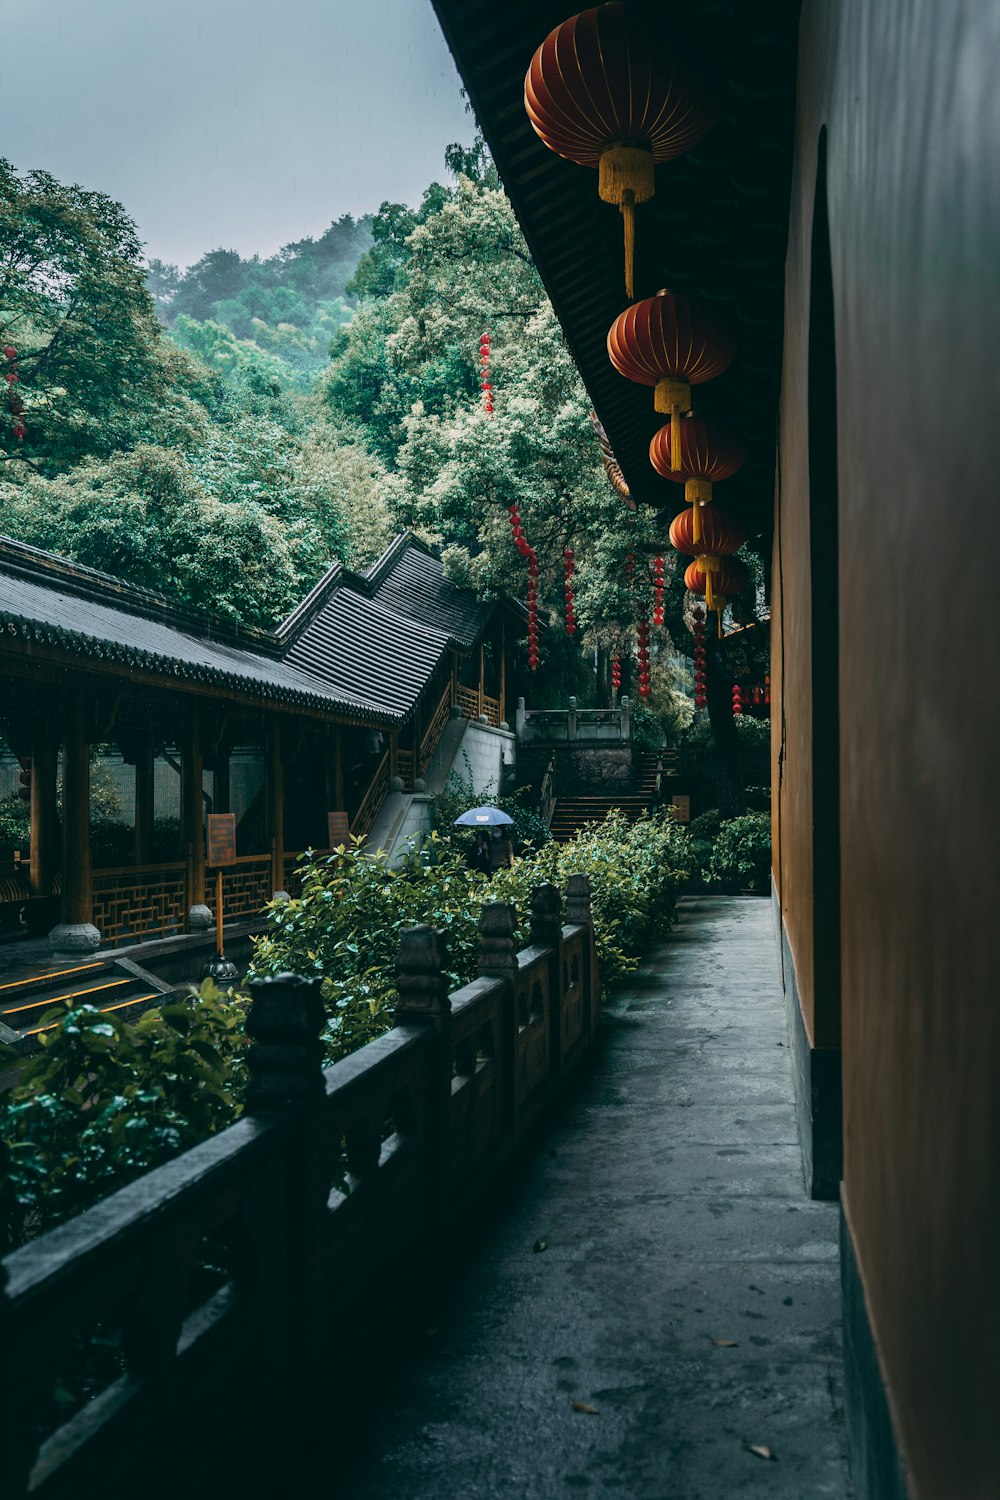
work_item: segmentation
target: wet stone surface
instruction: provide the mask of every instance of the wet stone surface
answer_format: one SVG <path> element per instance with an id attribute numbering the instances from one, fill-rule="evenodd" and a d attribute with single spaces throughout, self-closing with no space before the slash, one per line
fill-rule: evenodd
<path id="1" fill-rule="evenodd" d="M 686 900 L 674 933 L 619 992 L 606 1012 L 607 1039 L 592 1074 L 519 1178 L 465 1263 L 456 1267 L 444 1304 L 379 1384 L 370 1427 L 334 1459 L 329 1483 L 310 1490 L 355 1500 L 435 1500 L 444 1495 L 545 1500 L 575 1495 L 633 1500 L 726 1500 L 732 1496 L 846 1500 L 850 1492 L 843 1435 L 836 1207 L 809 1201 L 803 1187 L 792 1100 L 792 1081 L 769 903 L 760 898 Z M 772 1460 L 751 1453 L 751 1444 L 773 1450 Z"/>

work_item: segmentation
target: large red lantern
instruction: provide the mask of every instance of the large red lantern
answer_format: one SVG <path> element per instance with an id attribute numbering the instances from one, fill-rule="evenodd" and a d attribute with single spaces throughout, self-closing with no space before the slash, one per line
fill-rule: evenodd
<path id="1" fill-rule="evenodd" d="M 602 200 L 619 206 L 624 219 L 626 294 L 634 296 L 634 207 L 655 195 L 654 165 L 684 154 L 704 137 L 715 119 L 714 97 L 679 51 L 664 15 L 616 0 L 581 12 L 554 29 L 534 54 L 525 79 L 524 102 L 529 121 L 545 145 L 564 158 L 599 171 L 598 190 Z"/>
<path id="2" fill-rule="evenodd" d="M 668 535 L 670 544 L 678 551 L 686 555 L 713 554 L 717 556 L 727 556 L 737 552 L 747 539 L 745 530 L 731 515 L 716 506 L 696 507 L 677 514 L 671 524 Z"/>
<path id="3" fill-rule="evenodd" d="M 706 311 L 701 304 L 667 290 L 629 306 L 612 324 L 607 339 L 609 358 L 619 372 L 636 383 L 654 387 L 654 409 L 675 419 L 690 411 L 692 386 L 715 378 L 727 369 L 736 355 L 735 338 L 729 326 Z M 682 458 L 681 423 L 671 420 L 671 468 L 680 471 Z"/>
<path id="4" fill-rule="evenodd" d="M 686 586 L 691 592 L 705 596 L 707 609 L 718 611 L 718 629 L 720 637 L 722 633 L 722 615 L 728 599 L 740 593 L 750 581 L 749 570 L 740 559 L 733 557 L 720 557 L 707 554 L 697 557 L 686 569 L 684 579 Z"/>
<path id="5" fill-rule="evenodd" d="M 692 416 L 683 420 L 672 417 L 670 422 L 659 429 L 650 442 L 649 454 L 652 465 L 660 475 L 675 482 L 685 484 L 685 499 L 694 509 L 694 540 L 700 540 L 700 507 L 711 503 L 714 483 L 730 477 L 741 468 L 745 460 L 745 449 L 739 437 L 727 429 L 698 416 Z M 679 462 L 674 465 L 672 447 L 675 436 L 679 443 Z"/>

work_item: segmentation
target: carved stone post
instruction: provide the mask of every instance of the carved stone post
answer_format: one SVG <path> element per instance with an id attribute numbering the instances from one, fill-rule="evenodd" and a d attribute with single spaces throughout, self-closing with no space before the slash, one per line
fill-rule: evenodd
<path id="1" fill-rule="evenodd" d="M 569 741 L 575 741 L 577 737 L 577 713 L 578 701 L 575 696 L 570 696 L 569 701 L 567 727 L 567 737 Z"/>
<path id="2" fill-rule="evenodd" d="M 596 1039 L 600 1022 L 600 979 L 595 940 L 590 878 L 584 873 L 574 873 L 568 879 L 565 917 L 567 925 L 582 925 L 588 928 L 588 939 L 585 950 L 585 984 L 587 1024 L 591 1043 Z"/>
<path id="3" fill-rule="evenodd" d="M 496 1042 L 501 1075 L 502 1126 L 504 1137 L 514 1134 L 517 1118 L 517 1036 L 518 1028 L 516 988 L 519 971 L 515 933 L 516 929 L 516 914 L 513 905 L 501 902 L 491 902 L 483 906 L 478 927 L 479 938 L 477 972 L 479 977 L 497 979 L 504 981 L 504 994 L 501 1006 L 500 1034 Z"/>
<path id="4" fill-rule="evenodd" d="M 548 968 L 549 978 L 549 1032 L 553 1075 L 558 1075 L 562 1066 L 563 1029 L 562 1018 L 563 994 L 562 922 L 561 897 L 558 888 L 550 883 L 542 883 L 532 890 L 529 940 L 532 946 L 548 948 L 550 952 Z"/>
<path id="5" fill-rule="evenodd" d="M 401 931 L 396 976 L 398 995 L 394 1016 L 395 1026 L 420 1025 L 434 1034 L 434 1046 L 428 1050 L 425 1103 L 427 1125 L 426 1140 L 426 1182 L 431 1211 L 430 1222 L 432 1237 L 440 1235 L 448 1216 L 451 1173 L 449 1127 L 453 1054 L 450 999 L 448 989 L 446 949 L 443 932 L 423 923 Z"/>
<path id="6" fill-rule="evenodd" d="M 526 713 L 525 700 L 523 696 L 519 696 L 517 700 L 515 720 L 515 729 L 518 740 L 523 741 L 525 736 L 526 720 Z"/>
<path id="7" fill-rule="evenodd" d="M 277 1196 L 282 1209 L 268 1226 L 265 1313 L 259 1332 L 261 1346 L 271 1345 L 297 1378 L 309 1383 L 319 1379 L 326 1359 L 323 1311 L 330 1299 L 323 1253 L 326 1208 L 340 1136 L 326 1130 L 323 1051 L 319 1036 L 324 1018 L 320 980 L 285 974 L 250 981 L 251 1004 L 245 1027 L 252 1040 L 247 1060 L 250 1080 L 246 1101 L 247 1115 L 284 1124 L 277 1160 L 271 1156 L 270 1172 L 280 1172 L 280 1189 L 269 1188 L 270 1202 Z"/>
<path id="8" fill-rule="evenodd" d="M 265 1112 L 322 1098 L 324 1090 L 322 1067 L 323 1048 L 318 1036 L 325 1018 L 319 980 L 310 980 L 288 973 L 250 981 L 251 1005 L 245 1026 L 252 1042 L 248 1057 L 249 1085 L 245 1104 L 249 1113 Z"/>
<path id="9" fill-rule="evenodd" d="M 627 741 L 631 739 L 631 704 L 628 696 L 623 696 L 620 701 L 621 721 L 621 738 L 623 742 Z"/>

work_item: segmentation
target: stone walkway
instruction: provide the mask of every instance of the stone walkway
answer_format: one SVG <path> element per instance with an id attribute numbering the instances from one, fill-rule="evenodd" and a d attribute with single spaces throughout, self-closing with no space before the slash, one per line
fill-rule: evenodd
<path id="1" fill-rule="evenodd" d="M 354 1451 L 333 1459 L 334 1483 L 310 1490 L 342 1500 L 470 1500 L 475 1497 L 547 1500 L 574 1495 L 622 1500 L 728 1500 L 732 1496 L 844 1500 L 851 1494 L 843 1447 L 836 1206 L 810 1202 L 803 1188 L 792 1098 L 791 1072 L 769 903 L 761 898 L 686 899 L 676 929 L 618 994 L 606 1012 L 607 1040 L 594 1070 L 499 1209 L 467 1262 L 457 1269 L 446 1305 L 371 1393 L 375 1417 Z"/>

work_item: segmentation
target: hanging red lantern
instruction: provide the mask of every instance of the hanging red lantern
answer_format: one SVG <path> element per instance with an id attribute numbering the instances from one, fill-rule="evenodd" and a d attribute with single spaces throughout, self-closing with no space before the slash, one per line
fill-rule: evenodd
<path id="1" fill-rule="evenodd" d="M 608 333 L 607 344 L 610 361 L 623 376 L 643 385 L 654 387 L 654 410 L 674 418 L 688 413 L 691 407 L 691 385 L 709 381 L 724 372 L 735 358 L 736 344 L 730 328 L 706 311 L 701 304 L 669 291 L 664 291 L 632 305 L 616 318 Z M 682 452 L 680 422 L 670 421 L 672 468 L 680 470 Z"/>
<path id="2" fill-rule="evenodd" d="M 575 594 L 572 582 L 575 569 L 575 553 L 571 547 L 565 547 L 563 555 L 564 577 L 565 627 L 567 635 L 573 635 L 576 629 L 575 610 Z"/>
<path id="3" fill-rule="evenodd" d="M 727 599 L 740 593 L 750 581 L 749 570 L 740 559 L 731 557 L 725 558 L 704 555 L 698 557 L 688 567 L 685 573 L 685 585 L 691 591 L 705 596 L 707 607 L 718 612 L 718 634 L 722 637 L 722 615 L 726 606 Z"/>
<path id="4" fill-rule="evenodd" d="M 525 79 L 524 102 L 530 124 L 547 147 L 564 158 L 599 171 L 598 189 L 601 200 L 618 206 L 624 218 L 626 295 L 634 296 L 634 207 L 655 196 L 655 164 L 683 155 L 705 136 L 715 119 L 715 99 L 681 53 L 664 16 L 617 0 L 584 11 L 554 28 L 534 54 Z"/>
<path id="5" fill-rule="evenodd" d="M 771 701 L 770 690 L 770 676 L 768 672 L 765 676 L 763 700 L 765 705 L 769 706 Z"/>
<path id="6" fill-rule="evenodd" d="M 741 715 L 743 710 L 742 705 L 742 691 L 739 683 L 734 683 L 732 690 L 732 711 L 735 716 Z"/>
<path id="7" fill-rule="evenodd" d="M 490 380 L 491 356 L 491 336 L 485 332 L 480 339 L 481 381 L 481 389 L 483 393 L 483 409 L 487 416 L 493 416 L 493 387 Z"/>
<path id="8" fill-rule="evenodd" d="M 740 523 L 727 512 L 716 506 L 695 506 L 678 514 L 672 522 L 669 531 L 669 541 L 677 551 L 692 556 L 709 553 L 719 556 L 727 556 L 736 552 L 747 541 L 746 532 Z"/>
<path id="9" fill-rule="evenodd" d="M 707 687 L 705 671 L 706 656 L 705 641 L 705 611 L 697 605 L 692 612 L 692 631 L 694 639 L 694 698 L 696 710 L 707 708 Z"/>
<path id="10" fill-rule="evenodd" d="M 615 655 L 612 660 L 611 675 L 612 692 L 615 696 L 620 689 L 622 680 L 621 675 L 621 661 L 619 656 Z"/>
<path id="11" fill-rule="evenodd" d="M 741 468 L 745 460 L 745 449 L 739 437 L 727 429 L 698 416 L 682 419 L 673 418 L 654 435 L 650 443 L 649 455 L 653 466 L 661 476 L 685 485 L 685 499 L 693 508 L 693 541 L 700 539 L 701 507 L 711 503 L 714 483 L 730 477 Z M 672 448 L 676 427 L 679 444 L 679 464 L 672 463 Z"/>

